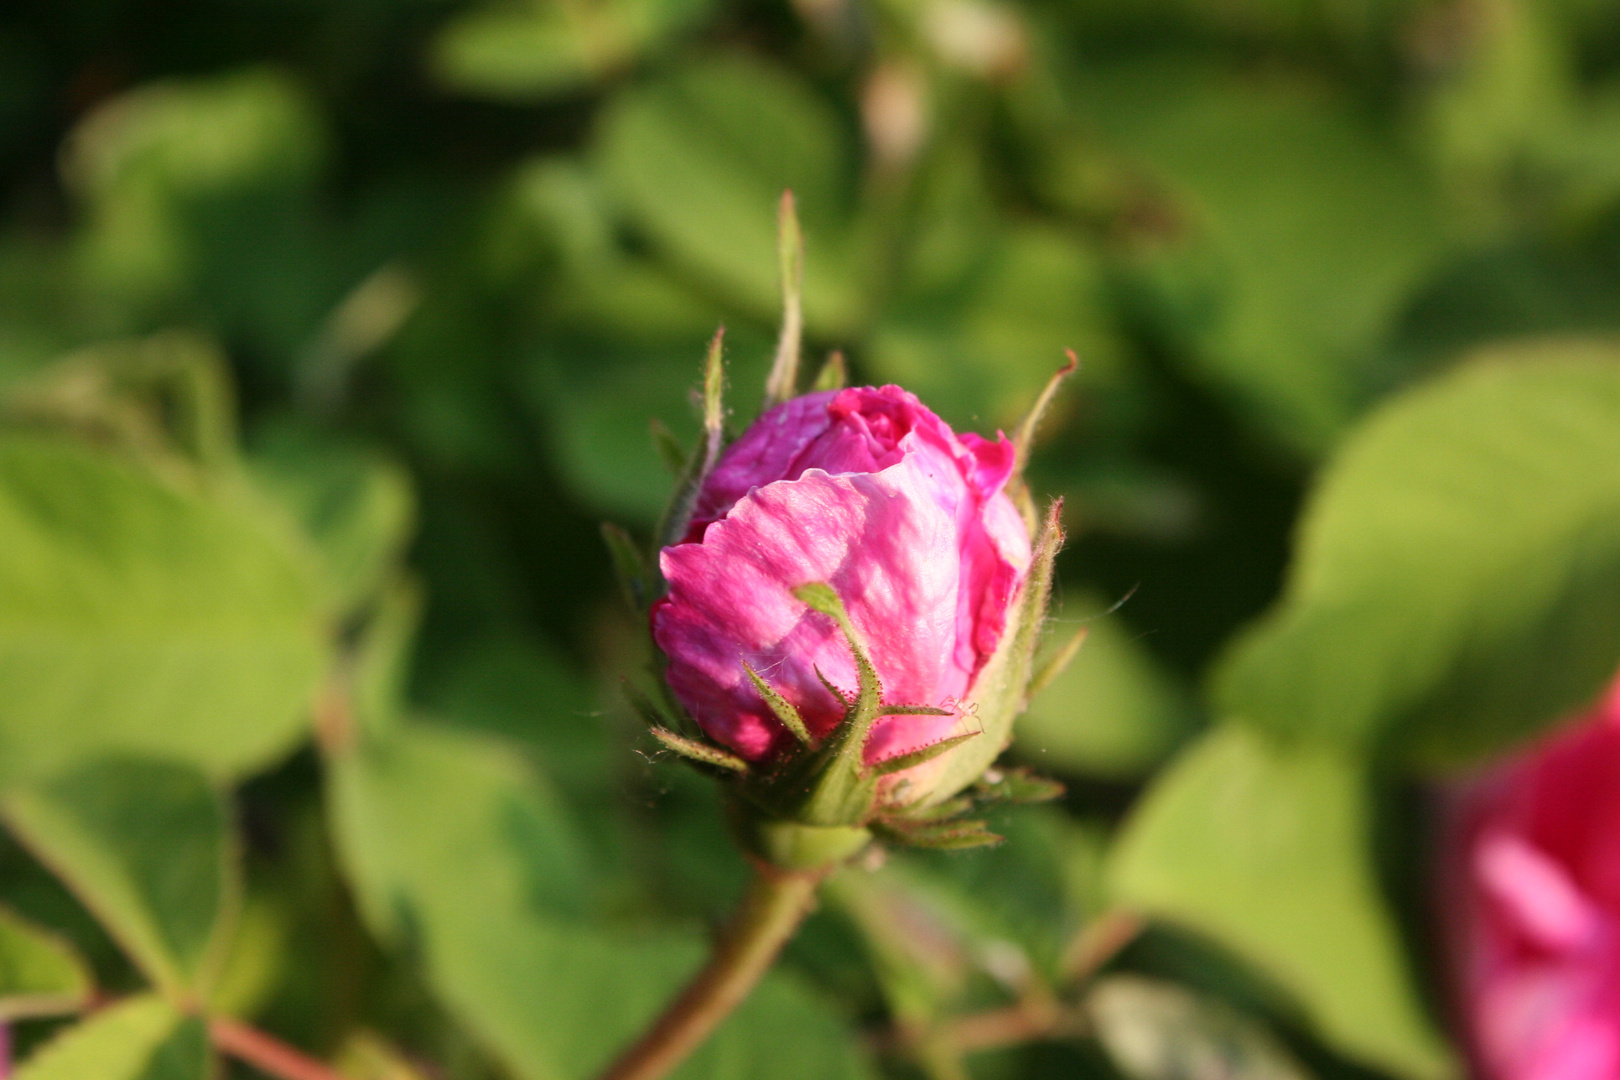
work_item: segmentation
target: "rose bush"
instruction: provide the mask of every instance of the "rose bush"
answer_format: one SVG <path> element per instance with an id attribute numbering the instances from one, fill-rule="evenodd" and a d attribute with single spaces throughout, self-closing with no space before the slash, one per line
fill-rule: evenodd
<path id="1" fill-rule="evenodd" d="M 1620 685 L 1617 681 L 1602 704 L 1580 722 L 1467 786 L 1453 808 L 1451 862 L 1444 916 L 1451 933 L 1455 979 L 1472 1049 L 1481 1072 L 1492 1080 L 1609 1080 L 1620 1075 Z"/>
<path id="2" fill-rule="evenodd" d="M 722 455 L 701 489 L 684 541 L 664 549 L 659 562 L 670 591 L 652 610 L 653 637 L 669 659 L 667 678 L 673 691 L 705 733 L 751 761 L 769 759 L 793 739 L 747 676 L 747 663 L 796 707 L 813 735 L 824 736 L 840 722 L 846 707 L 831 688 L 853 695 L 858 678 L 850 646 L 832 620 L 811 610 L 792 590 L 809 582 L 826 582 L 839 594 L 881 680 L 884 704 L 942 706 L 949 715 L 893 715 L 879 720 L 863 749 L 868 763 L 888 760 L 970 729 L 976 679 L 1002 638 L 1011 604 L 1031 564 L 1031 538 L 1024 520 L 1004 489 L 1015 465 L 1015 447 L 1003 436 L 958 435 L 910 393 L 896 386 L 818 392 L 792 399 L 766 412 Z"/>

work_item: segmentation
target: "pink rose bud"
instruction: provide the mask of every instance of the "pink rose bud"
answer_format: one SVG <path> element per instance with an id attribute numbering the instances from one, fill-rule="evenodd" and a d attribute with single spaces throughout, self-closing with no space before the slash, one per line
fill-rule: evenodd
<path id="1" fill-rule="evenodd" d="M 1620 1075 L 1620 683 L 1616 683 L 1605 702 L 1582 722 L 1545 741 L 1463 790 L 1456 803 L 1449 838 L 1450 862 L 1443 915 L 1450 934 L 1456 987 L 1471 1046 L 1482 1075 L 1490 1080 L 1613 1080 Z"/>
<path id="2" fill-rule="evenodd" d="M 853 649 L 835 619 L 809 606 L 795 591 L 814 582 L 831 586 L 875 669 L 885 706 L 931 706 L 946 714 L 878 716 L 862 751 L 871 766 L 976 730 L 978 680 L 1004 636 L 1012 606 L 1032 564 L 1031 538 L 1023 519 L 1004 490 L 1016 463 L 1012 442 L 955 432 L 907 391 L 887 386 L 811 393 L 771 408 L 723 453 L 700 490 L 685 540 L 662 550 L 660 564 L 669 592 L 652 610 L 653 637 L 668 658 L 667 680 L 676 697 L 706 734 L 750 762 L 769 762 L 797 744 L 749 673 L 749 668 L 798 712 L 811 737 L 819 740 L 839 726 L 860 682 Z M 938 758 L 903 773 L 916 790 L 944 760 Z"/>

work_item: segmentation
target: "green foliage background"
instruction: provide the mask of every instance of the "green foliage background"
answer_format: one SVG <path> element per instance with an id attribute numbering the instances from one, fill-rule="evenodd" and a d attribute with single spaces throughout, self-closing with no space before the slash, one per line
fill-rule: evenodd
<path id="1" fill-rule="evenodd" d="M 726 324 L 733 429 L 755 412 L 776 326 L 775 202 L 791 186 L 804 219 L 808 351 L 844 350 L 856 380 L 906 384 L 960 429 L 1010 428 L 1071 346 L 1083 363 L 1046 426 L 1031 485 L 1067 501 L 1056 640 L 1086 624 L 1089 643 L 1022 719 L 1012 756 L 1069 784 L 1061 804 L 1009 811 L 995 851 L 891 858 L 843 873 L 766 985 L 680 1075 L 721 1080 L 1231 1076 L 1438 1080 L 1459 1074 L 1436 963 L 1431 796 L 1443 778 L 1507 752 L 1589 702 L 1620 663 L 1620 78 L 1620 4 L 1588 0 L 60 0 L 0 11 L 0 920 L 0 1020 L 12 1021 L 22 1080 L 186 1080 L 254 1074 L 212 1057 L 202 1016 L 245 1018 L 367 1080 L 588 1078 L 690 972 L 745 877 L 710 784 L 656 754 L 616 689 L 646 649 L 615 589 L 597 523 L 609 517 L 645 537 L 672 482 L 658 447 L 696 436 L 690 393 L 707 337 Z"/>

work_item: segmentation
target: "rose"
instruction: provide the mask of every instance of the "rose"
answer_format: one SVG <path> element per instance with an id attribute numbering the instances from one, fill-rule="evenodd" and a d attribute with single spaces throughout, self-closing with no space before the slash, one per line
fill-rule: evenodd
<path id="1" fill-rule="evenodd" d="M 852 648 L 833 619 L 813 610 L 794 593 L 802 585 L 824 581 L 838 595 L 878 674 L 884 705 L 941 707 L 949 714 L 880 716 L 862 750 L 872 765 L 974 730 L 977 680 L 1004 636 L 1010 609 L 1031 565 L 1031 537 L 1023 519 L 1004 489 L 1015 465 L 1014 446 L 1004 437 L 959 436 L 911 394 L 895 386 L 809 393 L 768 410 L 722 455 L 701 488 L 684 541 L 663 549 L 659 561 L 669 591 L 651 612 L 654 639 L 668 658 L 667 681 L 677 698 L 707 735 L 750 761 L 770 761 L 795 742 L 747 673 L 746 664 L 797 709 L 812 736 L 823 737 L 838 725 L 859 682 Z M 907 770 L 914 788 L 938 761 Z"/>
<path id="2" fill-rule="evenodd" d="M 1620 685 L 1617 681 L 1604 702 L 1584 719 L 1461 790 L 1452 808 L 1445 902 L 1456 986 L 1472 1050 L 1484 1075 L 1494 1080 L 1611 1080 L 1620 1075 Z"/>

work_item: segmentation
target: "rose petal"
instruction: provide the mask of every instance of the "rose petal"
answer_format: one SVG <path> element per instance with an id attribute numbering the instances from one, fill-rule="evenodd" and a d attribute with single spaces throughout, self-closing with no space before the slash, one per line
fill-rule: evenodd
<path id="1" fill-rule="evenodd" d="M 707 530 L 702 543 L 665 548 L 660 561 L 671 592 L 653 614 L 654 637 L 669 658 L 668 682 L 704 729 L 751 759 L 768 755 L 787 737 L 745 677 L 742 664 L 748 662 L 801 711 L 813 733 L 823 734 L 838 722 L 843 709 L 819 683 L 817 667 L 839 686 L 853 689 L 857 677 L 849 648 L 829 619 L 809 610 L 791 591 L 804 583 L 826 581 L 838 592 L 880 675 L 886 703 L 932 705 L 935 694 L 962 694 L 969 674 L 953 665 L 960 554 L 955 522 L 927 493 L 925 480 L 908 460 L 877 474 L 833 476 L 817 470 L 758 488 Z"/>

